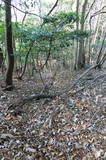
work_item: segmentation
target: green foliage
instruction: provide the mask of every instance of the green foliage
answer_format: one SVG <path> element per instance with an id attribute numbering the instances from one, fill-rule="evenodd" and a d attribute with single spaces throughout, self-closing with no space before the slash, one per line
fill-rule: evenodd
<path id="1" fill-rule="evenodd" d="M 60 23 L 64 25 L 68 24 L 69 23 L 74 23 L 78 21 L 79 20 L 79 16 L 75 13 L 77 12 L 72 12 L 64 13 L 66 12 L 63 12 L 59 13 L 59 14 L 47 17 L 45 17 L 44 22 L 46 24 L 50 23 L 53 24 L 60 24 Z"/>
<path id="2" fill-rule="evenodd" d="M 1 19 L 0 22 L 0 42 L 1 44 L 5 43 L 4 36 L 5 38 L 5 32 L 4 23 Z"/>
<path id="3" fill-rule="evenodd" d="M 13 30 L 13 34 L 15 38 L 15 44 L 16 46 L 15 55 L 20 61 L 20 57 L 21 57 L 21 61 L 23 64 L 25 57 L 25 56 L 28 51 L 28 50 L 32 44 L 33 43 L 34 43 L 29 58 L 29 62 L 31 62 L 31 57 L 32 55 L 36 60 L 36 58 L 40 58 L 45 59 L 50 51 L 52 55 L 53 58 L 58 58 L 62 56 L 63 56 L 63 52 L 66 53 L 68 53 L 69 58 L 70 56 L 68 50 L 71 46 L 73 43 L 73 39 L 79 38 L 85 38 L 89 36 L 89 32 L 85 31 L 83 32 L 79 30 L 78 31 L 74 30 L 75 23 L 79 21 L 79 15 L 76 14 L 76 12 L 72 12 L 64 13 L 66 12 L 62 12 L 53 16 L 45 17 L 44 22 L 45 26 L 44 24 L 41 28 L 39 25 L 32 25 L 26 21 L 27 22 L 23 24 L 19 22 L 13 22 L 12 24 Z M 4 32 L 0 27 L 0 32 L 4 33 Z M 28 8 L 27 5 L 26 8 Z M 31 19 L 30 19 L 31 21 L 33 20 Z M 51 42 L 52 40 L 52 44 Z"/>
<path id="4" fill-rule="evenodd" d="M 33 55 L 35 58 L 39 56 L 40 57 L 45 58 L 47 55 L 49 51 L 49 50 L 51 46 L 52 57 L 61 57 L 63 52 L 64 51 L 65 51 L 72 45 L 73 41 L 73 39 L 78 38 L 85 38 L 90 34 L 86 31 L 83 32 L 79 30 L 78 31 L 74 30 L 74 25 L 73 25 L 78 19 L 76 13 L 61 13 L 57 15 L 49 17 L 46 20 L 46 25 L 45 25 L 42 27 L 29 25 L 25 24 L 23 25 L 20 23 L 13 23 L 13 28 L 14 34 L 17 40 L 16 43 L 17 44 L 17 49 L 21 49 L 18 46 L 20 46 L 21 44 L 19 43 L 23 43 L 22 44 L 21 50 L 16 52 L 17 56 L 20 52 L 22 53 L 22 60 L 24 56 L 25 57 L 26 52 L 32 43 L 33 42 L 34 42 L 34 46 L 31 51 Z M 63 27 L 59 29 L 54 27 L 54 25 L 49 25 L 49 23 L 53 23 L 55 22 L 59 27 L 59 24 L 63 24 L 61 25 L 64 26 L 67 24 L 67 26 L 69 29 L 67 29 L 64 27 Z M 50 44 L 50 42 L 52 39 L 52 44 Z M 21 38 L 21 42 L 20 40 Z M 70 29 L 71 28 L 71 31 Z"/>
<path id="5" fill-rule="evenodd" d="M 76 30 L 72 32 L 71 35 L 72 39 L 77 39 L 88 38 L 90 36 L 90 32 L 85 30 L 85 31 L 80 30 Z"/>

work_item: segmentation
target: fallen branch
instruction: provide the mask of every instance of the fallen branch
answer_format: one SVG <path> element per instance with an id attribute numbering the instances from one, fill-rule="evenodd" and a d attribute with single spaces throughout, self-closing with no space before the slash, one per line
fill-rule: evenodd
<path id="1" fill-rule="evenodd" d="M 94 79 L 93 82 L 93 83 L 97 81 L 97 80 L 106 76 L 106 72 L 102 74 L 101 74 Z"/>
<path id="2" fill-rule="evenodd" d="M 88 72 L 89 74 L 89 70 L 90 71 L 98 66 L 100 64 L 95 64 L 97 65 L 92 66 L 88 69 L 82 74 L 81 75 L 75 82 L 71 87 L 71 89 L 78 83 L 80 79 L 82 79 Z"/>
<path id="3" fill-rule="evenodd" d="M 15 109 L 16 107 L 20 107 L 27 103 L 32 101 L 33 100 L 38 100 L 48 98 L 52 98 L 50 99 L 57 97 L 57 96 L 61 96 L 68 92 L 69 90 L 68 88 L 68 90 L 64 90 L 66 91 L 62 93 L 50 94 L 42 94 L 44 93 L 38 94 L 33 94 L 27 97 L 24 97 L 16 102 L 17 103 L 10 104 L 8 108 L 8 109 L 12 110 L 10 109 Z M 95 68 L 99 65 L 97 64 L 91 67 L 82 74 L 76 81 L 72 86 L 70 89 L 70 90 L 76 85 L 82 77 L 83 77 L 90 71 L 94 68 Z M 91 81 L 89 85 L 88 83 L 88 85 L 81 88 L 75 92 L 71 93 L 70 95 L 72 96 L 78 93 L 83 90 L 87 87 L 91 85 Z M 100 78 L 106 76 L 106 72 L 98 76 L 94 79 L 92 83 L 93 83 L 99 79 Z"/>
<path id="4" fill-rule="evenodd" d="M 79 89 L 75 92 L 71 93 L 72 96 L 82 91 L 90 86 L 99 79 L 105 77 L 106 76 L 106 72 L 104 73 L 103 73 L 97 76 L 96 78 L 92 80 L 92 83 L 91 81 L 87 84 L 89 85 L 86 85 Z"/>
<path id="5" fill-rule="evenodd" d="M 61 95 L 61 93 L 57 93 L 55 94 L 33 94 L 30 96 L 20 99 L 15 103 L 9 105 L 8 110 L 11 110 L 16 108 L 17 107 L 21 107 L 25 104 L 32 101 L 33 100 L 38 100 L 48 98 L 54 98 Z"/>

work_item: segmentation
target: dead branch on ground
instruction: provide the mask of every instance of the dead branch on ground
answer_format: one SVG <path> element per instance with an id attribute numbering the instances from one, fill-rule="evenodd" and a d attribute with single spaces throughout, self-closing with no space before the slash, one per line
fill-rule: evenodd
<path id="1" fill-rule="evenodd" d="M 17 107 L 21 107 L 25 104 L 32 101 L 33 100 L 38 100 L 47 98 L 51 98 L 51 99 L 61 95 L 61 93 L 58 93 L 54 94 L 32 94 L 31 96 L 25 97 L 24 97 L 20 99 L 15 103 L 9 105 L 8 110 L 11 110 L 16 108 Z"/>
<path id="2" fill-rule="evenodd" d="M 97 65 L 92 66 L 89 68 L 82 74 L 81 75 L 75 82 L 71 87 L 72 90 L 73 86 L 74 88 L 76 84 L 86 75 L 93 69 L 97 67 L 99 64 L 95 64 Z"/>

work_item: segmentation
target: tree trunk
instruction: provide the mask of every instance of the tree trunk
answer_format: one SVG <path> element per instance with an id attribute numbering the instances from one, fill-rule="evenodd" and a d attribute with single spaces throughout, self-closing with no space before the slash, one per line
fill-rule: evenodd
<path id="1" fill-rule="evenodd" d="M 14 56 L 13 52 L 12 37 L 12 31 L 11 16 L 11 0 L 5 0 L 5 16 L 6 20 L 5 18 L 6 24 L 6 43 L 8 55 L 8 67 L 6 75 L 6 86 L 11 85 L 12 85 L 13 81 L 12 79 L 13 75 L 14 63 Z"/>
<path id="2" fill-rule="evenodd" d="M 76 51 L 75 49 L 75 63 L 74 68 L 76 71 L 78 62 L 78 58 L 79 44 L 78 39 L 77 37 L 75 44 L 76 44 L 75 47 Z M 79 10 L 79 3 L 80 5 L 79 0 L 77 0 L 76 9 L 77 16 L 78 16 Z M 79 30 L 79 22 L 80 21 L 76 22 L 76 30 Z"/>
<path id="3" fill-rule="evenodd" d="M 84 38 L 80 39 L 79 46 L 78 60 L 78 65 L 77 63 L 78 69 L 80 69 L 85 67 L 85 59 L 84 46 L 84 39 L 82 39 Z M 85 14 L 88 1 L 89 0 L 85 0 L 83 5 L 82 8 L 81 22 L 81 25 L 80 30 L 83 31 L 84 31 L 85 18 Z"/>
<path id="4" fill-rule="evenodd" d="M 3 60 L 3 55 L 1 47 L 0 49 L 0 68 L 2 68 Z"/>
<path id="5" fill-rule="evenodd" d="M 96 64 L 100 64 L 101 61 L 103 56 L 103 52 L 102 52 L 104 45 L 106 37 L 106 33 L 104 33 L 104 37 L 103 38 L 101 47 L 97 58 Z M 101 64 L 99 67 L 101 68 Z"/>

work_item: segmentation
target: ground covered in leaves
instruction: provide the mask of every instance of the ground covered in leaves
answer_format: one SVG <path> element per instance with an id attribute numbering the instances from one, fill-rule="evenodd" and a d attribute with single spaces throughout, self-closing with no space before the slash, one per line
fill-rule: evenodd
<path id="1" fill-rule="evenodd" d="M 57 74 L 54 79 L 49 91 L 52 93 L 54 93 L 58 91 L 63 93 L 68 87 L 68 91 L 61 95 L 53 99 L 46 99 L 34 100 L 31 102 L 29 102 L 22 106 L 18 106 L 15 108 L 9 109 L 9 105 L 13 103 L 17 103 L 18 99 L 32 95 L 36 93 L 41 93 L 43 86 L 39 76 L 34 77 L 29 79 L 25 78 L 21 81 L 14 78 L 14 83 L 15 87 L 13 91 L 3 91 L 2 86 L 0 89 L 0 160 L 65 160 L 106 160 L 106 142 L 105 144 L 106 136 L 105 116 L 106 110 L 106 74 L 104 77 L 100 78 L 92 83 L 92 79 L 105 71 L 95 71 L 92 75 L 91 73 L 86 77 L 84 77 L 82 81 L 78 82 L 74 88 L 70 89 L 72 85 L 81 73 L 77 73 L 73 76 L 69 73 L 65 71 Z M 51 74 L 42 74 L 43 79 L 45 84 L 49 84 L 51 82 L 52 76 Z M 85 87 L 81 89 L 84 85 Z"/>

